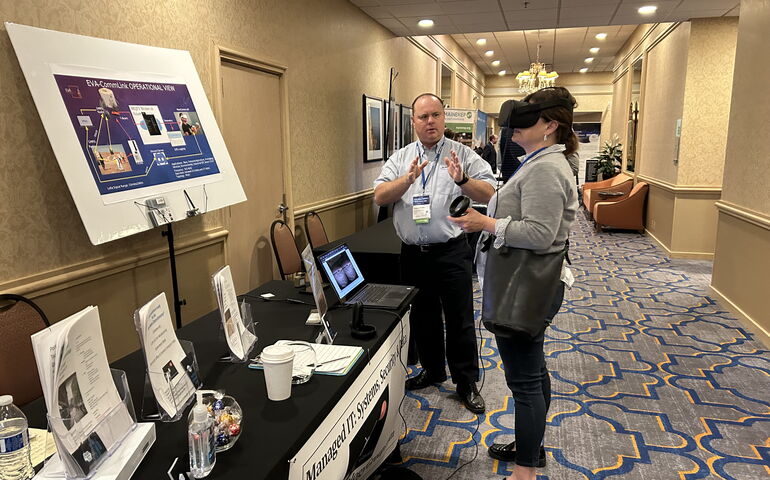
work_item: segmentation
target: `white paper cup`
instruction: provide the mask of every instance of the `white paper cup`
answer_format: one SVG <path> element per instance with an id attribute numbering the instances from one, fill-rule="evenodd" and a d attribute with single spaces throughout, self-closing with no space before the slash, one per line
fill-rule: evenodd
<path id="1" fill-rule="evenodd" d="M 289 398 L 291 393 L 293 360 L 295 355 L 294 351 L 290 346 L 278 345 L 271 345 L 264 348 L 260 356 L 261 361 L 263 365 L 268 396 L 269 399 L 275 401 L 281 401 Z"/>

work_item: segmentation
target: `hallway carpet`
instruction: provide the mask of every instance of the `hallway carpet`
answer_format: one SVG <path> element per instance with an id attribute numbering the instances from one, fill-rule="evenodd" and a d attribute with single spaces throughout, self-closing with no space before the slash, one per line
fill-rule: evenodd
<path id="1" fill-rule="evenodd" d="M 545 351 L 552 378 L 553 397 L 545 437 L 548 466 L 538 471 L 538 479 L 761 479 L 770 478 L 770 352 L 728 312 L 707 295 L 711 262 L 668 259 L 650 239 L 635 233 L 595 233 L 590 223 L 579 214 L 572 236 L 572 267 L 576 280 L 546 337 Z M 493 479 L 510 474 L 512 465 L 490 459 L 485 451 L 491 443 L 512 441 L 514 403 L 504 381 L 502 367 L 493 337 L 482 327 L 483 395 L 487 402 L 487 413 L 481 417 L 477 434 L 477 417 L 461 407 L 452 382 L 409 393 L 401 409 L 409 428 L 401 444 L 403 465 L 426 479 L 444 480 L 454 473 L 453 479 Z M 477 323 L 480 315 L 480 293 L 477 288 L 475 301 Z M 478 455 L 469 465 L 456 469 L 473 458 L 478 444 Z"/>

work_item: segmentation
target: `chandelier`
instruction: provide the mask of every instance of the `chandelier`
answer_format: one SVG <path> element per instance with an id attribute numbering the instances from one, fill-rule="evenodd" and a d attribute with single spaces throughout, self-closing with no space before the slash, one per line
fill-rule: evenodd
<path id="1" fill-rule="evenodd" d="M 554 71 L 548 72 L 545 64 L 539 61 L 539 57 L 541 46 L 538 41 L 536 62 L 531 63 L 529 70 L 525 70 L 517 74 L 516 79 L 519 85 L 519 90 L 521 93 L 528 94 L 546 87 L 553 87 L 559 75 Z"/>

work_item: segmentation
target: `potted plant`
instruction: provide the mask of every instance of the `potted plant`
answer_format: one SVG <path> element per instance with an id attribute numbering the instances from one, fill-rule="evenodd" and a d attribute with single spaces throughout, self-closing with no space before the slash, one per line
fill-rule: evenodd
<path id="1" fill-rule="evenodd" d="M 598 161 L 597 166 L 597 172 L 601 177 L 602 180 L 611 178 L 617 175 L 621 171 L 622 159 L 622 146 L 617 136 L 613 136 L 612 140 L 606 142 L 599 152 L 599 154 L 595 157 Z"/>

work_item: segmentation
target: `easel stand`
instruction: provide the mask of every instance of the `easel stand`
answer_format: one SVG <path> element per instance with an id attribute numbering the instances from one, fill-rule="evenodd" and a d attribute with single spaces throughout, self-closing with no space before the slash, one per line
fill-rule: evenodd
<path id="1" fill-rule="evenodd" d="M 172 223 L 166 223 L 166 230 L 162 231 L 161 235 L 167 238 L 169 249 L 169 255 L 173 293 L 173 303 L 177 330 L 182 327 L 181 305 L 186 305 L 186 300 L 179 298 L 179 293 L 175 255 L 173 230 Z"/>

